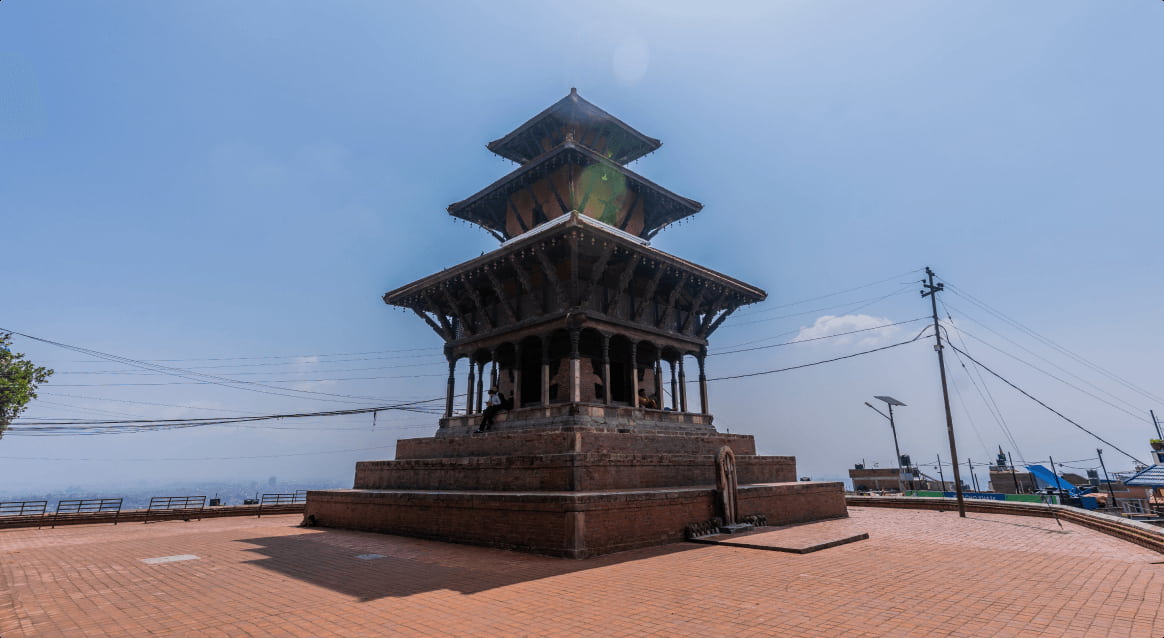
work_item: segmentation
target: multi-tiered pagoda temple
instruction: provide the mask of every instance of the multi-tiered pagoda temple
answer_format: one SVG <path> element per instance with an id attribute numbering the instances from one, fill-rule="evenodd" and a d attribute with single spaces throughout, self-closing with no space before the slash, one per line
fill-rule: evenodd
<path id="1" fill-rule="evenodd" d="M 712 425 L 705 368 L 709 336 L 739 307 L 765 299 L 765 291 L 651 247 L 649 240 L 669 224 L 699 212 L 703 205 L 673 193 L 628 169 L 625 165 L 662 145 L 582 98 L 572 89 L 568 95 L 487 148 L 521 165 L 513 172 L 448 209 L 450 214 L 481 226 L 502 242 L 498 249 L 385 294 L 384 302 L 413 310 L 443 339 L 448 368 L 445 411 L 434 438 L 399 440 L 396 460 L 359 463 L 353 491 L 311 492 L 307 512 L 315 523 L 494 545 L 569 556 L 584 556 L 682 538 L 684 526 L 727 514 L 714 502 L 717 471 L 722 475 L 725 448 L 739 483 L 739 506 L 769 520 L 790 522 L 845 515 L 840 483 L 796 483 L 794 458 L 756 456 L 752 436 L 719 434 Z M 513 402 L 487 433 L 477 435 L 490 387 Z M 697 370 L 698 410 L 688 399 L 688 371 L 693 361 Z"/>
<path id="2" fill-rule="evenodd" d="M 669 224 L 699 212 L 701 204 L 674 194 L 624 166 L 661 145 L 572 92 L 508 135 L 487 145 L 492 152 L 522 164 L 515 171 L 448 209 L 450 214 L 482 226 L 503 242 L 500 249 L 385 294 L 385 302 L 414 310 L 444 339 L 449 373 L 443 434 L 460 434 L 475 426 L 483 407 L 483 390 L 495 385 L 515 406 L 498 429 L 530 427 L 557 416 L 583 414 L 641 429 L 669 424 L 711 427 L 704 365 L 708 338 L 736 308 L 765 299 L 765 291 L 650 247 L 648 240 Z M 686 360 L 698 366 L 698 411 L 688 402 Z M 659 409 L 630 413 L 641 388 Z M 453 400 L 462 387 L 467 397 L 462 418 Z M 458 384 L 457 366 L 466 360 L 463 385 Z"/>

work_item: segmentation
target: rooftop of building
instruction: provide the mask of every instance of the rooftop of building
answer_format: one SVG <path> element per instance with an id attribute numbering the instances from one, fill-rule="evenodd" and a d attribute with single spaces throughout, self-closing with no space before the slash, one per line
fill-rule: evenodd
<path id="1" fill-rule="evenodd" d="M 772 532 L 802 536 L 866 531 L 869 539 L 803 555 L 720 545 L 675 544 L 577 561 L 369 533 L 296 527 L 300 516 L 280 516 L 0 531 L 0 635 L 6 637 L 187 635 L 210 636 L 546 635 L 967 636 L 1164 636 L 1164 556 L 1065 521 L 1061 529 L 1053 519 L 971 513 L 964 520 L 949 512 L 850 507 L 851 517 Z"/>

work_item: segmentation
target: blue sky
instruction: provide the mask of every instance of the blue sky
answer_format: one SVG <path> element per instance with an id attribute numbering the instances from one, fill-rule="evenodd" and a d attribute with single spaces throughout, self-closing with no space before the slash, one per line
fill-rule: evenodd
<path id="1" fill-rule="evenodd" d="M 658 235 L 654 246 L 767 289 L 769 301 L 728 321 L 712 340 L 713 349 L 749 342 L 762 344 L 921 317 L 929 307 L 908 284 L 929 264 L 949 283 L 1143 390 L 1137 391 L 1049 348 L 955 294 L 945 295 L 956 324 L 1004 352 L 967 337 L 967 351 L 1040 398 L 1146 461 L 1147 408 L 1163 412 L 1160 273 L 1163 199 L 1160 120 L 1163 3 L 1150 1 L 642 3 L 580 9 L 575 2 L 51 3 L 11 0 L 0 4 L 0 214 L 5 240 L 0 327 L 127 357 L 151 360 L 300 389 L 387 399 L 427 399 L 444 393 L 439 341 L 417 317 L 382 304 L 381 293 L 496 247 L 486 232 L 448 217 L 444 210 L 515 167 L 483 148 L 573 88 L 665 145 L 631 168 L 706 207 L 699 215 Z M 430 435 L 436 421 L 425 414 L 379 415 L 375 429 L 365 416 L 272 425 L 66 438 L 7 436 L 0 442 L 0 485 L 34 487 L 265 476 L 350 480 L 354 460 L 390 457 L 395 438 Z M 898 411 L 902 449 L 917 458 L 947 457 L 935 353 L 921 343 L 802 371 L 713 383 L 711 401 L 720 429 L 755 434 L 762 452 L 797 455 L 803 475 L 838 476 L 854 461 L 892 463 L 892 441 L 880 418 L 861 404 L 875 394 L 890 394 L 910 404 Z M 128 369 L 20 338 L 16 349 L 58 370 L 29 417 L 105 418 L 294 412 L 367 406 L 369 402 L 292 399 L 203 385 L 114 386 L 181 379 L 114 373 Z M 1089 460 L 1102 445 L 995 381 L 987 384 L 1010 430 L 1013 446 L 956 360 L 951 364 L 961 456 L 985 461 L 998 444 L 1026 459 Z M 912 336 L 921 323 L 888 331 L 712 358 L 711 377 L 765 370 L 834 357 Z M 807 304 L 779 306 L 884 280 L 879 284 Z M 1105 451 L 1109 469 L 1132 463 Z M 1071 388 L 1005 353 L 1072 382 Z"/>

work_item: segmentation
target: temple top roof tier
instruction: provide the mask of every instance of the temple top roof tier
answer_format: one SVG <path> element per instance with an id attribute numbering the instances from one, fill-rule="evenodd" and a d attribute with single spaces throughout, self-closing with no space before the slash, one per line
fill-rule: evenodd
<path id="1" fill-rule="evenodd" d="M 573 87 L 568 95 L 529 120 L 507 135 L 488 144 L 487 148 L 494 153 L 523 165 L 568 140 L 587 147 L 611 161 L 623 165 L 659 148 L 662 141 L 645 135 L 578 95 Z"/>

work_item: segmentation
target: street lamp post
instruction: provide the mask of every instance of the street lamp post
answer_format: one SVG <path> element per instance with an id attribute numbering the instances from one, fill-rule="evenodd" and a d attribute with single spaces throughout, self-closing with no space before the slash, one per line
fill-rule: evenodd
<path id="1" fill-rule="evenodd" d="M 894 441 L 896 456 L 896 462 L 898 470 L 898 477 L 899 493 L 904 494 L 902 479 L 901 455 L 893 417 L 893 406 L 905 406 L 906 404 L 888 396 L 874 396 L 875 399 L 885 402 L 888 408 L 888 415 L 882 412 L 870 403 L 865 402 L 865 405 L 869 407 L 889 420 Z"/>

